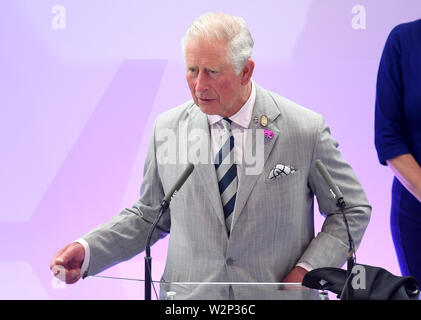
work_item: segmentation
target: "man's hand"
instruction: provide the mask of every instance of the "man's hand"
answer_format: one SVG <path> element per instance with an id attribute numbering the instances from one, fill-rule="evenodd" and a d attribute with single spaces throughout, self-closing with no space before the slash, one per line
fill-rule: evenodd
<path id="1" fill-rule="evenodd" d="M 302 267 L 296 266 L 283 280 L 282 282 L 297 283 L 302 283 L 302 281 L 305 275 L 308 271 Z"/>
<path id="2" fill-rule="evenodd" d="M 60 279 L 65 281 L 68 285 L 76 282 L 82 277 L 81 272 L 81 268 L 83 261 L 85 257 L 85 251 L 82 245 L 78 243 L 72 243 L 67 245 L 56 253 L 52 261 L 51 260 L 50 268 L 55 276 Z"/>

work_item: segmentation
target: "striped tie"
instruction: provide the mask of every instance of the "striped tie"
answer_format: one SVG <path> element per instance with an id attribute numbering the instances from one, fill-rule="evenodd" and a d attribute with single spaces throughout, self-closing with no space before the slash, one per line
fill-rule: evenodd
<path id="1" fill-rule="evenodd" d="M 221 138 L 222 146 L 216 156 L 215 162 L 215 166 L 218 180 L 218 184 L 221 197 L 228 235 L 229 235 L 231 229 L 232 215 L 234 208 L 236 198 L 237 186 L 238 182 L 237 177 L 237 168 L 234 162 L 234 139 L 230 127 L 232 121 L 227 118 L 222 118 L 221 122 L 224 128 L 224 133 Z"/>

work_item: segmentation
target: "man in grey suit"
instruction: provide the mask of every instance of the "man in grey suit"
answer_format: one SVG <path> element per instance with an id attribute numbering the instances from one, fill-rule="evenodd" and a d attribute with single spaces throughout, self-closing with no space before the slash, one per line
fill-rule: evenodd
<path id="1" fill-rule="evenodd" d="M 193 99 L 159 116 L 156 121 L 146 160 L 140 198 L 131 208 L 123 210 L 118 216 L 57 252 L 50 266 L 53 270 L 58 265 L 64 267 L 66 283 L 74 283 L 83 276 L 94 275 L 119 262 L 129 259 L 145 249 L 146 236 L 159 211 L 161 201 L 183 171 L 188 161 L 196 163 L 194 171 L 173 199 L 168 211 L 161 220 L 152 238 L 152 244 L 170 233 L 167 261 L 162 282 L 301 282 L 305 274 L 311 269 L 330 266 L 339 267 L 346 261 L 348 242 L 345 225 L 327 186 L 315 168 L 315 161 L 319 159 L 324 163 L 347 200 L 346 216 L 355 245 L 359 245 L 369 220 L 371 209 L 364 192 L 351 168 L 344 160 L 337 148 L 338 144 L 331 136 L 323 117 L 257 85 L 251 79 L 255 65 L 252 56 L 253 41 L 243 19 L 223 14 L 202 15 L 192 23 L 183 39 L 186 68 L 186 77 Z M 315 195 L 321 212 L 326 217 L 321 231 L 314 236 L 313 209 Z M 201 298 L 201 287 L 176 288 L 180 298 Z M 211 297 L 225 299 L 237 295 L 226 289 L 212 292 Z"/>

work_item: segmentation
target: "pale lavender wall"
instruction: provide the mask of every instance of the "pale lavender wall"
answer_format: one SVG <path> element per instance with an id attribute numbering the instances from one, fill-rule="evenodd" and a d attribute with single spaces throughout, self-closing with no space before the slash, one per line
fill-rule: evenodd
<path id="1" fill-rule="evenodd" d="M 189 92 L 185 82 L 180 40 L 189 23 L 200 14 L 210 11 L 221 11 L 244 17 L 255 39 L 255 81 L 260 85 L 287 97 L 324 115 L 345 157 L 354 168 L 373 206 L 372 219 L 357 255 L 358 262 L 381 266 L 396 274 L 399 270 L 390 234 L 389 221 L 390 189 L 392 175 L 389 169 L 379 166 L 373 144 L 374 102 L 376 74 L 379 60 L 386 37 L 394 25 L 421 17 L 421 3 L 417 0 L 349 0 L 251 1 L 212 1 L 207 4 L 203 1 L 99 1 L 65 0 L 25 1 L 0 1 L 0 263 L 0 299 L 142 299 L 142 287 L 136 282 L 92 278 L 58 290 L 49 273 L 49 263 L 55 251 L 132 204 L 137 198 L 142 175 L 144 157 L 154 119 L 160 113 L 189 99 Z M 143 278 L 143 254 L 106 271 L 104 275 Z M 166 240 L 152 248 L 154 263 L 154 278 L 159 279 L 165 262 Z M 353 29 L 352 20 L 358 14 L 351 11 L 358 4 L 366 11 L 366 29 Z M 56 19 L 60 13 L 65 13 L 65 21 Z M 321 220 L 318 215 L 316 222 L 319 229 Z M 57 12 L 52 8 L 62 5 Z"/>

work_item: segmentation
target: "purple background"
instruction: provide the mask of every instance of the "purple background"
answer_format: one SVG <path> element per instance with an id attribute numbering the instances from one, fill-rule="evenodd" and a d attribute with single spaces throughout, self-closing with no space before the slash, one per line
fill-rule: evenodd
<path id="1" fill-rule="evenodd" d="M 260 85 L 324 115 L 345 157 L 353 167 L 363 186 L 373 207 L 372 219 L 357 255 L 357 262 L 381 266 L 396 274 L 400 274 L 390 233 L 389 222 L 390 191 L 392 174 L 389 169 L 378 164 L 373 141 L 375 83 L 379 59 L 387 36 L 394 25 L 421 17 L 421 4 L 419 0 L 327 0 L 273 1 L 263 0 L 247 4 L 243 1 L 212 1 L 212 5 L 201 1 L 118 1 L 92 0 L 28 1 L 1 1 L 0 6 L 0 265 L 0 299 L 143 299 L 141 282 L 88 278 L 64 289 L 57 288 L 48 268 L 50 261 L 57 250 L 132 204 L 137 199 L 142 178 L 143 164 L 153 122 L 158 114 L 189 99 L 189 91 L 184 79 L 184 68 L 180 42 L 188 25 L 200 14 L 210 11 L 220 11 L 245 17 L 255 41 L 254 59 L 256 67 L 253 79 Z M 103 275 L 143 279 L 143 253 L 133 259 L 106 270 Z M 167 241 L 163 240 L 152 248 L 154 278 L 159 279 L 165 263 Z M 366 11 L 366 29 L 355 30 L 352 26 L 354 5 L 363 5 Z M 52 22 L 57 14 L 51 10 L 56 5 L 63 5 L 66 14 L 65 29 L 54 29 Z M 316 213 L 316 231 L 320 229 L 321 217 Z"/>

